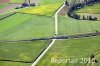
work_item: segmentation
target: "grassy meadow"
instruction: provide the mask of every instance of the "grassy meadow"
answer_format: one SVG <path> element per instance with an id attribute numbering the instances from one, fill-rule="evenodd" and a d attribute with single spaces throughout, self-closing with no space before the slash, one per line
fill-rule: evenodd
<path id="1" fill-rule="evenodd" d="M 12 60 L 10 61 L 4 61 L 6 62 L 10 62 L 8 64 L 13 61 L 21 61 L 18 63 L 22 63 L 27 62 L 33 63 L 33 62 L 39 55 L 48 45 L 50 43 L 49 39 L 48 41 L 40 41 L 26 42 L 5 42 L 1 43 L 0 41 L 0 66 L 1 66 L 1 65 L 3 61 L 1 60 Z"/>
<path id="2" fill-rule="evenodd" d="M 96 21 L 82 20 L 78 20 L 70 18 L 67 16 L 66 17 L 62 16 L 58 16 L 58 29 L 59 35 L 70 35 L 81 34 L 90 33 L 98 31 L 100 31 L 100 21 Z"/>
<path id="3" fill-rule="evenodd" d="M 39 0 L 39 4 L 50 4 L 61 3 L 65 2 L 65 0 Z"/>
<path id="4" fill-rule="evenodd" d="M 24 3 L 26 1 L 24 0 L 10 0 L 10 3 Z"/>
<path id="5" fill-rule="evenodd" d="M 82 60 L 80 59 L 83 58 L 88 58 L 86 59 L 90 58 L 90 57 L 92 54 L 95 55 L 99 53 L 100 53 L 100 47 L 99 49 L 100 43 L 99 39 L 100 41 L 100 36 L 96 37 L 86 38 L 77 39 L 65 40 L 57 40 L 47 53 L 45 55 L 36 66 L 45 66 L 43 65 L 50 66 L 92 66 L 85 63 L 88 63 L 86 62 L 81 63 Z M 59 59 L 57 60 L 62 59 L 78 59 L 78 61 L 74 63 L 70 63 L 68 60 L 67 63 L 62 63 L 64 62 L 60 63 L 57 63 L 57 61 L 54 61 L 50 59 Z M 100 54 L 98 58 L 96 55 L 96 60 L 99 62 L 91 65 L 93 66 L 99 66 L 100 62 L 99 63 Z"/>
<path id="6" fill-rule="evenodd" d="M 48 4 L 61 3 L 62 3 L 66 0 L 37 0 L 37 4 L 38 3 L 41 5 Z M 26 0 L 11 0 L 10 3 L 22 3 Z"/>
<path id="7" fill-rule="evenodd" d="M 4 8 L 9 5 L 7 4 L 0 4 L 0 9 Z"/>
<path id="8" fill-rule="evenodd" d="M 100 4 L 95 4 L 92 6 L 87 6 L 83 8 L 76 11 L 78 13 L 91 13 L 96 14 L 100 14 Z"/>
<path id="9" fill-rule="evenodd" d="M 54 4 L 42 5 L 34 7 L 31 7 L 19 10 L 18 12 L 23 13 L 32 14 L 39 15 L 50 16 L 54 15 L 54 14 L 56 11 L 61 5 L 61 3 L 58 3 Z"/>
<path id="10" fill-rule="evenodd" d="M 7 12 L 10 12 L 8 13 L 0 14 L 0 23 L 0 66 L 31 66 L 31 65 L 40 54 L 51 42 L 51 40 L 44 40 L 19 42 L 18 43 L 17 40 L 30 40 L 36 38 L 47 38 L 51 37 L 55 35 L 55 21 L 54 16 L 53 16 L 58 9 L 66 0 L 37 0 L 37 2 L 39 5 L 34 7 L 30 7 L 19 9 L 13 9 Z M 78 39 L 74 39 L 56 40 L 54 44 L 39 62 L 36 66 L 99 66 L 100 64 L 100 36 L 96 36 L 98 37 L 82 38 Z M 79 20 L 73 19 L 67 16 L 58 16 L 58 36 L 66 36 L 79 34 L 83 34 L 97 32 L 99 31 L 100 33 L 100 22 L 99 20 L 95 21 L 85 20 Z M 100 4 L 96 4 L 92 6 L 87 6 L 82 9 L 77 10 L 76 12 L 79 13 L 84 13 L 100 14 Z M 78 62 L 76 63 L 52 63 L 51 61 L 52 57 L 54 59 L 78 59 Z M 98 63 L 87 63 L 88 62 L 87 60 L 86 63 L 82 63 L 81 62 L 81 58 L 85 59 L 85 58 L 89 59 L 92 54 L 95 55 L 95 59 L 96 59 Z M 25 0 L 10 0 L 10 3 L 24 3 Z M 12 14 L 12 10 L 13 11 L 17 13 L 8 17 L 4 18 L 4 17 L 9 15 Z M 1 9 L 7 6 L 5 5 L 0 5 L 0 9 Z M 11 41 L 15 40 L 16 42 L 6 42 L 11 40 Z M 68 2 L 72 3 L 72 0 L 68 0 Z M 74 2 L 77 2 L 77 0 L 74 0 Z M 30 63 L 25 63 L 25 62 L 29 62 Z M 6 41 L 5 42 L 1 42 L 4 41 Z M 90 60 L 93 61 L 93 59 Z M 11 61 L 6 61 L 9 60 Z"/>
<path id="11" fill-rule="evenodd" d="M 33 15 L 25 14 L 21 14 L 17 13 L 17 14 L 11 16 L 7 18 L 0 21 L 0 40 L 25 40 L 35 38 L 37 38 L 50 37 L 54 35 L 54 18 L 52 17 L 41 16 Z"/>
<path id="12" fill-rule="evenodd" d="M 13 62 L 5 62 L 7 61 L 3 62 L 5 61 L 0 61 L 0 66 L 31 66 L 31 63 L 25 63 Z"/>

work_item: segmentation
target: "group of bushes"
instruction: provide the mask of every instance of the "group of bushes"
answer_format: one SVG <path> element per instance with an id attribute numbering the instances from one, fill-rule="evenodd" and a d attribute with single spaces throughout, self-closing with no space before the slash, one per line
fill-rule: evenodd
<path id="1" fill-rule="evenodd" d="M 97 20 L 97 17 L 92 17 L 91 15 L 86 17 L 83 15 L 83 20 Z"/>
<path id="2" fill-rule="evenodd" d="M 83 15 L 81 19 L 81 16 L 75 13 L 74 13 L 69 17 L 76 19 L 81 20 L 79 19 L 88 20 L 97 20 L 97 17 L 92 17 L 91 15 L 87 16 L 87 17 Z"/>
<path id="3" fill-rule="evenodd" d="M 15 8 L 16 9 L 24 8 L 27 7 L 32 6 L 36 6 L 38 4 L 32 3 L 33 4 L 23 3 L 22 5 Z"/>
<path id="4" fill-rule="evenodd" d="M 90 6 L 96 3 L 100 3 L 100 0 L 90 0 L 86 2 L 78 3 L 76 4 L 71 7 L 70 8 L 68 12 L 67 13 L 69 17 L 76 19 L 80 19 L 80 15 L 74 13 L 74 11 L 85 7 L 86 6 Z M 97 17 L 94 17 L 94 18 L 90 15 L 89 17 L 88 15 L 86 19 L 83 14 L 83 20 L 97 20 Z"/>

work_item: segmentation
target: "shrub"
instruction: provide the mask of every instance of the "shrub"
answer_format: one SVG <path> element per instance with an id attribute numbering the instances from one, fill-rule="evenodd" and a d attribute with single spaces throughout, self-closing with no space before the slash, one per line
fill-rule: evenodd
<path id="1" fill-rule="evenodd" d="M 66 0 L 65 5 L 68 6 L 69 6 L 68 2 Z"/>
<path id="2" fill-rule="evenodd" d="M 90 59 L 93 59 L 94 57 L 93 53 L 90 57 Z"/>
<path id="3" fill-rule="evenodd" d="M 85 16 L 83 14 L 83 20 L 86 20 Z"/>
<path id="4" fill-rule="evenodd" d="M 92 18 L 95 20 L 97 20 L 97 17 Z"/>
<path id="5" fill-rule="evenodd" d="M 28 7 L 30 5 L 26 3 L 23 3 L 22 6 L 24 7 Z"/>
<path id="6" fill-rule="evenodd" d="M 37 6 L 35 5 L 37 4 L 34 3 L 30 4 L 30 6 Z"/>
<path id="7" fill-rule="evenodd" d="M 89 17 L 89 20 L 92 20 L 91 14 Z"/>

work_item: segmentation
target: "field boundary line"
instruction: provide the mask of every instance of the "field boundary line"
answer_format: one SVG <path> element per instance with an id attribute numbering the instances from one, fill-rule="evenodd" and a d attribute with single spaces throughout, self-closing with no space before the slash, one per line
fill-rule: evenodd
<path id="1" fill-rule="evenodd" d="M 58 33 L 58 17 L 57 16 L 58 14 L 62 9 L 65 5 L 65 3 L 63 3 L 63 5 L 59 8 L 55 14 L 55 35 L 59 34 Z"/>
<path id="2" fill-rule="evenodd" d="M 56 40 L 57 39 L 53 39 L 49 46 L 44 50 L 44 51 L 36 60 L 31 66 L 35 66 L 41 59 L 52 46 L 54 44 Z"/>
<path id="3" fill-rule="evenodd" d="M 73 35 L 63 36 L 64 35 L 60 36 L 56 36 L 45 38 L 36 38 L 28 40 L 0 40 L 0 43 L 7 42 L 28 42 L 33 41 L 46 40 L 50 40 L 57 39 L 55 40 L 66 39 L 70 39 L 83 38 L 93 37 L 100 36 L 100 32 L 94 32 L 96 33 L 92 33 L 80 34 Z"/>

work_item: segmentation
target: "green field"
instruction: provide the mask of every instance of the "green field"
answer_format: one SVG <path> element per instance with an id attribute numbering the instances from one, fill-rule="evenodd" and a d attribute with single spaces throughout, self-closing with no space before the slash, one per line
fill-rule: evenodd
<path id="1" fill-rule="evenodd" d="M 87 6 L 83 8 L 78 10 L 78 11 L 75 12 L 79 13 L 91 13 L 96 14 L 100 14 L 100 4 L 95 4 L 92 6 Z"/>
<path id="2" fill-rule="evenodd" d="M 9 5 L 7 4 L 0 4 L 0 9 L 4 8 Z"/>
<path id="3" fill-rule="evenodd" d="M 25 0 L 10 0 L 10 3 L 24 3 Z"/>
<path id="4" fill-rule="evenodd" d="M 15 14 L 13 12 L 9 12 L 9 13 L 0 14 L 0 19 L 2 19 L 12 14 Z"/>
<path id="5" fill-rule="evenodd" d="M 43 50 L 47 47 L 50 42 L 49 40 L 47 41 L 40 41 L 26 42 L 8 42 L 0 43 L 0 62 L 1 60 L 0 66 L 1 66 L 2 63 L 2 66 L 3 66 L 2 60 L 7 60 L 17 61 L 21 61 L 33 63 L 33 62 Z M 14 63 L 9 61 L 8 64 L 11 64 L 9 63 L 14 64 Z M 17 63 L 20 64 L 22 64 L 22 62 Z M 4 61 L 6 62 L 8 61 Z M 13 64 L 12 66 L 14 66 Z"/>
<path id="6" fill-rule="evenodd" d="M 39 4 L 51 4 L 58 3 L 62 3 L 66 1 L 67 0 L 39 0 Z"/>
<path id="7" fill-rule="evenodd" d="M 59 35 L 72 35 L 79 34 L 90 33 L 98 31 L 100 31 L 100 21 L 96 21 L 82 20 L 78 20 L 70 18 L 67 16 L 66 17 L 58 16 L 58 29 Z"/>
<path id="8" fill-rule="evenodd" d="M 4 5 L 0 5 L 0 9 L 6 6 Z"/>
<path id="9" fill-rule="evenodd" d="M 0 66 L 31 66 L 31 63 L 25 63 L 13 62 L 6 62 L 2 61 L 4 62 L 0 61 Z"/>
<path id="10" fill-rule="evenodd" d="M 58 8 L 63 4 L 61 3 L 54 3 L 56 4 L 43 5 L 38 6 L 34 7 L 30 7 L 28 8 L 22 9 L 19 11 L 18 12 L 31 14 L 40 15 L 50 16 L 54 15 L 54 14 Z"/>
<path id="11" fill-rule="evenodd" d="M 96 54 L 100 53 L 100 36 L 96 37 L 86 38 L 77 39 L 65 40 L 57 40 L 55 43 L 45 55 L 36 66 L 45 66 L 43 65 L 50 66 L 88 66 L 84 64 L 88 63 L 86 62 L 81 63 L 82 59 L 81 61 L 81 58 L 88 58 L 92 55 L 91 54 L 97 55 Z M 72 63 L 69 62 L 65 63 L 59 63 L 59 64 L 55 62 L 54 64 L 53 61 L 50 59 L 78 59 L 78 62 Z M 95 65 L 91 65 L 94 66 L 99 66 L 100 62 L 99 62 Z M 97 58 L 96 56 L 96 60 L 99 61 L 100 56 Z"/>
<path id="12" fill-rule="evenodd" d="M 55 19 L 54 15 L 55 13 L 58 9 L 66 0 L 37 0 L 37 2 L 39 5 L 34 7 L 30 7 L 19 9 L 11 9 L 8 13 L 4 13 L 0 14 L 0 23 L 0 66 L 31 66 L 31 65 L 36 59 L 44 50 L 51 42 L 51 40 L 43 40 L 29 41 L 25 41 L 23 42 L 19 40 L 31 40 L 35 38 L 47 38 L 55 36 Z M 74 39 L 56 40 L 54 44 L 39 62 L 36 66 L 99 66 L 100 64 L 100 36 L 96 36 L 98 37 L 82 38 L 78 39 Z M 69 17 L 67 15 L 65 16 L 58 16 L 58 36 L 65 36 L 81 34 L 92 33 L 96 32 L 100 32 L 100 21 L 81 20 L 77 20 Z M 100 5 L 98 4 L 96 4 L 92 6 L 87 6 L 82 9 L 75 11 L 78 13 L 87 13 L 100 14 Z M 78 59 L 78 62 L 74 63 L 53 63 L 51 62 L 52 57 L 54 59 Z M 99 63 L 87 63 L 88 61 L 81 63 L 82 59 L 80 58 L 87 59 L 85 58 L 89 59 L 92 54 L 95 55 L 95 58 L 98 62 Z M 25 0 L 10 0 L 10 3 L 24 3 Z M 74 0 L 74 2 L 71 1 L 73 0 L 68 0 L 68 2 L 76 3 L 79 0 Z M 13 13 L 14 12 L 16 12 L 17 13 L 8 17 L 4 18 L 4 17 L 9 15 Z M 0 5 L 0 9 L 6 7 L 5 5 Z M 7 41 L 13 41 L 11 42 L 6 42 Z M 92 62 L 94 59 L 91 59 Z M 25 62 L 29 62 L 30 63 L 25 63 Z M 9 61 L 6 60 L 11 60 Z M 4 42 L 2 42 L 3 40 Z M 13 42 L 14 41 L 16 42 Z"/>
<path id="13" fill-rule="evenodd" d="M 17 14 L 11 16 L 7 18 L 0 21 L 0 40 L 22 40 L 36 38 L 50 37 L 54 35 L 54 18 L 53 17 L 39 16 L 35 15 L 21 14 L 17 13 Z"/>
<path id="14" fill-rule="evenodd" d="M 66 0 L 38 0 L 36 1 L 40 4 L 49 4 L 58 3 L 62 3 Z M 11 0 L 10 3 L 22 3 L 26 0 Z"/>

